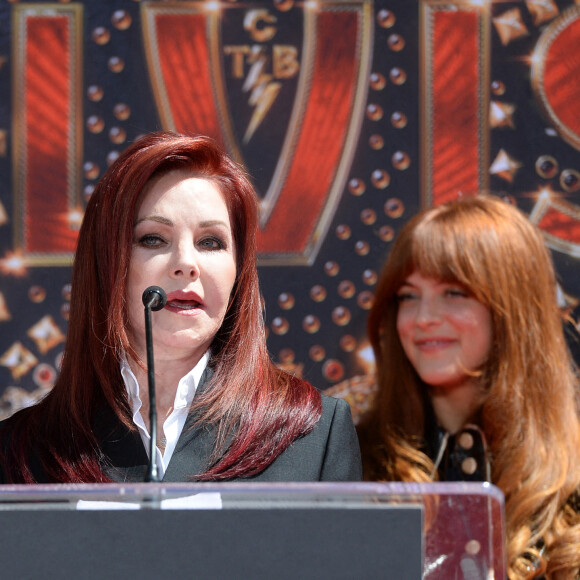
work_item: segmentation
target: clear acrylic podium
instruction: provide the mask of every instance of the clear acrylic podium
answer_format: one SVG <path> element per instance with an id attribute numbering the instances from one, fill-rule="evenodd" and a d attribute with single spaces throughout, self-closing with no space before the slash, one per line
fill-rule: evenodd
<path id="1" fill-rule="evenodd" d="M 114 579 L 121 578 L 270 579 L 351 579 L 384 578 L 398 580 L 505 579 L 504 544 L 504 508 L 502 492 L 488 483 L 466 483 L 406 484 L 398 483 L 286 483 L 162 484 L 34 485 L 0 485 L 0 578 L 35 578 Z"/>

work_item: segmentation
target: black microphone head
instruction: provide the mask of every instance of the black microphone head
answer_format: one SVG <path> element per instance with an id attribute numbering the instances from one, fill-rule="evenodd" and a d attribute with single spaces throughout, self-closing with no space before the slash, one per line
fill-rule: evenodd
<path id="1" fill-rule="evenodd" d="M 161 310 L 166 305 L 167 301 L 167 297 L 165 291 L 161 287 L 157 286 L 150 286 L 143 291 L 142 299 L 144 306 L 149 308 L 154 311 Z"/>

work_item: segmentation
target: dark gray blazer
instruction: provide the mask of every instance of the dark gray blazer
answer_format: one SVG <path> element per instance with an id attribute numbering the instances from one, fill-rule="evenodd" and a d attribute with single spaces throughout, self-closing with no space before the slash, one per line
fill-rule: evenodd
<path id="1" fill-rule="evenodd" d="M 347 402 L 322 395 L 323 410 L 320 420 L 311 432 L 295 441 L 262 472 L 243 481 L 283 482 L 310 481 L 360 481 L 362 476 L 360 451 L 349 408 Z M 101 446 L 107 460 L 103 470 L 114 482 L 135 482 L 142 481 L 148 465 L 148 457 L 139 434 L 119 427 Z M 204 470 L 215 441 L 215 431 L 202 426 L 193 428 L 186 423 L 165 473 L 163 482 L 181 482 L 194 481 L 191 476 Z"/>
<path id="2" fill-rule="evenodd" d="M 281 482 L 342 481 L 360 481 L 362 477 L 360 450 L 349 407 L 345 401 L 322 395 L 322 413 L 319 421 L 310 433 L 297 439 L 262 472 L 244 481 Z M 93 425 L 94 432 L 100 444 L 102 469 L 109 478 L 116 482 L 142 482 L 147 471 L 148 457 L 139 433 L 128 429 L 120 423 L 108 406 L 101 409 L 95 418 Z M 203 424 L 192 427 L 193 419 L 189 416 L 165 473 L 164 482 L 184 482 L 195 481 L 194 475 L 205 470 L 215 442 L 215 428 Z M 50 483 L 32 448 L 31 467 L 37 483 Z M 10 418 L 0 423 L 0 445 L 5 446 L 11 436 Z M 202 376 L 198 392 L 202 392 L 209 382 L 212 372 L 209 367 Z M 6 481 L 0 464 L 0 484 Z"/>
<path id="3" fill-rule="evenodd" d="M 349 407 L 345 401 L 322 395 L 322 416 L 311 432 L 295 441 L 262 472 L 243 481 L 279 482 L 342 481 L 360 481 L 362 477 L 360 450 Z M 142 482 L 148 465 L 148 457 L 139 434 L 118 425 L 115 417 L 110 413 L 108 417 L 103 417 L 96 430 L 100 432 L 101 448 L 105 457 L 104 471 L 114 482 Z M 163 482 L 193 482 L 192 475 L 203 472 L 215 442 L 215 430 L 202 424 L 192 428 L 192 419 L 188 418 L 165 473 Z M 199 389 L 200 393 L 209 380 L 210 371 L 203 374 Z"/>

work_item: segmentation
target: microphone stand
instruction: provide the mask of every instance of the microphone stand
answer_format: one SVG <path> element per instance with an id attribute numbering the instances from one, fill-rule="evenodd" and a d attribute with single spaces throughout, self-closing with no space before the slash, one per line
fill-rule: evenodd
<path id="1" fill-rule="evenodd" d="M 150 442 L 149 465 L 144 481 L 147 482 L 161 482 L 156 461 L 157 443 L 157 415 L 153 347 L 151 321 L 151 310 L 155 311 L 160 310 L 165 306 L 167 299 L 165 292 L 159 287 L 151 286 L 144 291 L 142 298 L 144 305 L 146 339 L 146 347 L 148 375 L 149 414 L 150 424 Z"/>

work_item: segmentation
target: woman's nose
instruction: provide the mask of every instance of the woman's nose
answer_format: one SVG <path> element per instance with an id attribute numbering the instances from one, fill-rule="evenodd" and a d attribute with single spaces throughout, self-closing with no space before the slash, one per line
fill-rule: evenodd
<path id="1" fill-rule="evenodd" d="M 416 324 L 421 327 L 432 326 L 430 325 L 437 324 L 441 319 L 441 310 L 436 299 L 423 297 L 419 302 L 416 314 Z"/>
<path id="2" fill-rule="evenodd" d="M 196 278 L 199 274 L 199 269 L 194 248 L 190 247 L 178 247 L 176 250 L 171 268 L 171 274 L 175 277 L 181 277 Z"/>

